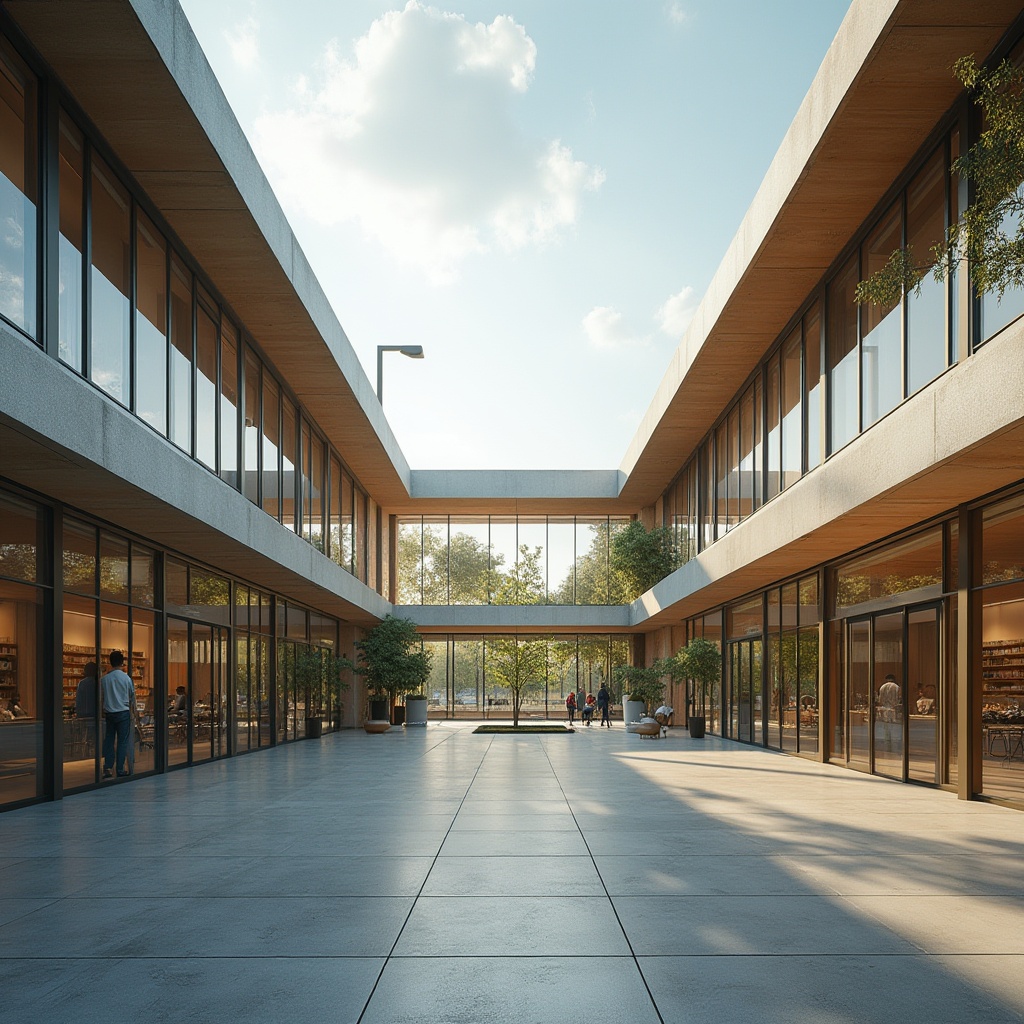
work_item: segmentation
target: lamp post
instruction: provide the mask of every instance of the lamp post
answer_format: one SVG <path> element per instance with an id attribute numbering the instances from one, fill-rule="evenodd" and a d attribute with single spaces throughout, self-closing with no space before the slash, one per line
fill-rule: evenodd
<path id="1" fill-rule="evenodd" d="M 423 346 L 415 345 L 394 346 L 380 345 L 377 348 L 377 386 L 376 390 L 378 401 L 382 405 L 383 356 L 384 352 L 398 352 L 410 358 L 420 359 L 424 358 Z"/>

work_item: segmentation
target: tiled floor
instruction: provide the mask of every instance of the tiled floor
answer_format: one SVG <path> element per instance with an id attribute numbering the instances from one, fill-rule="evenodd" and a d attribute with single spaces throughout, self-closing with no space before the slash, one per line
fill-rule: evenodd
<path id="1" fill-rule="evenodd" d="M 717 740 L 694 741 L 678 730 L 661 742 L 593 728 L 565 736 L 477 736 L 463 722 L 373 736 L 345 733 L 0 815 L 0 1019 L 18 1024 L 110 1022 L 451 1022 L 811 1024 L 1002 1024 L 1024 1020 L 1024 814 Z"/>

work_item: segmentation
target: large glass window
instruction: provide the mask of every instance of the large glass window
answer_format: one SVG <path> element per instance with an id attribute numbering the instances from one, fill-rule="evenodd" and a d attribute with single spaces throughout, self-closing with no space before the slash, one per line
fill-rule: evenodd
<path id="1" fill-rule="evenodd" d="M 830 430 L 829 451 L 836 452 L 855 437 L 859 430 L 859 392 L 857 351 L 858 343 L 858 307 L 853 296 L 860 277 L 856 253 L 829 283 L 827 295 L 828 321 L 827 348 L 830 414 L 829 419 Z"/>
<path id="2" fill-rule="evenodd" d="M 282 521 L 285 526 L 292 530 L 296 529 L 296 488 L 300 486 L 300 481 L 297 477 L 296 468 L 308 455 L 308 446 L 304 448 L 301 457 L 298 448 L 298 422 L 296 408 L 287 396 L 282 396 L 282 494 L 283 508 Z M 303 488 L 303 501 L 308 501 L 308 497 L 305 493 L 306 481 L 306 471 L 304 467 L 301 477 L 301 484 Z M 305 428 L 304 441 L 308 438 L 308 428 Z"/>
<path id="3" fill-rule="evenodd" d="M 171 259 L 171 339 L 169 380 L 170 388 L 170 439 L 190 455 L 192 450 L 192 394 L 193 326 L 192 276 L 176 257 Z"/>
<path id="4" fill-rule="evenodd" d="M 936 151 L 907 189 L 907 243 L 915 262 L 925 275 L 921 282 L 919 293 L 911 292 L 906 296 L 907 314 L 907 395 L 913 394 L 943 372 L 947 365 L 946 313 L 946 284 L 935 280 L 932 271 L 934 264 L 931 248 L 943 241 L 946 227 L 946 189 L 947 179 L 945 146 Z"/>
<path id="5" fill-rule="evenodd" d="M 804 332 L 805 388 L 804 397 L 806 432 L 806 470 L 814 469 L 820 464 L 822 457 L 822 408 L 820 315 L 816 305 L 804 316 Z"/>
<path id="6" fill-rule="evenodd" d="M 238 378 L 238 337 L 237 328 L 226 319 L 222 322 L 221 345 L 220 429 L 220 477 L 235 489 L 239 486 L 238 471 L 238 407 L 239 401 Z"/>
<path id="7" fill-rule="evenodd" d="M 862 308 L 863 337 L 861 351 L 863 396 L 862 422 L 865 429 L 893 409 L 902 399 L 902 303 L 898 300 L 886 307 L 867 302 Z M 893 252 L 902 247 L 902 206 L 897 202 L 884 216 L 863 247 L 863 263 L 865 276 L 870 276 L 885 266 Z"/>
<path id="8" fill-rule="evenodd" d="M 265 373 L 263 379 L 262 461 L 262 508 L 274 518 L 281 519 L 280 498 L 280 392 L 276 381 L 269 374 Z"/>
<path id="9" fill-rule="evenodd" d="M 243 493 L 254 504 L 259 504 L 259 459 L 261 414 L 260 409 L 260 365 L 248 349 L 245 354 L 244 369 L 244 417 L 243 440 Z"/>
<path id="10" fill-rule="evenodd" d="M 83 318 L 84 244 L 83 239 L 84 217 L 84 138 L 62 111 L 59 121 L 59 236 L 58 329 L 60 358 L 81 374 L 83 368 Z"/>
<path id="11" fill-rule="evenodd" d="M 92 263 L 90 305 L 90 378 L 113 398 L 125 405 L 129 405 L 130 351 L 131 238 L 131 204 L 129 195 L 106 164 L 94 153 L 91 162 L 91 245 Z"/>
<path id="12" fill-rule="evenodd" d="M 0 234 L 0 314 L 31 336 L 35 337 L 37 326 L 37 193 L 38 185 L 37 142 L 37 93 L 35 79 L 18 59 L 0 44 L 0 221 L 5 229 Z"/>
<path id="13" fill-rule="evenodd" d="M 196 421 L 195 430 L 195 457 L 216 472 L 217 442 L 218 366 L 219 345 L 218 314 L 207 296 L 205 301 L 197 303 L 196 322 L 196 365 L 195 388 Z"/>
<path id="14" fill-rule="evenodd" d="M 799 480 L 802 470 L 802 431 L 803 421 L 801 403 L 802 392 L 801 365 L 802 342 L 800 329 L 798 327 L 782 347 L 782 486 L 787 487 Z"/>
<path id="15" fill-rule="evenodd" d="M 139 416 L 162 434 L 167 433 L 167 246 L 163 236 L 140 210 L 137 214 L 136 247 L 136 365 L 135 410 Z"/>
<path id="16" fill-rule="evenodd" d="M 769 360 L 767 372 L 766 405 L 767 437 L 767 461 L 766 498 L 770 499 L 780 492 L 782 484 L 782 438 L 780 414 L 781 402 L 781 383 L 780 354 L 776 353 Z"/>

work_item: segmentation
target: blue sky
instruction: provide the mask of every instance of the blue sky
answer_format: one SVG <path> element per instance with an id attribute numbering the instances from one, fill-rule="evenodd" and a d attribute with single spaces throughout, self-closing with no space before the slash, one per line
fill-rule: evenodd
<path id="1" fill-rule="evenodd" d="M 412 468 L 616 468 L 712 275 L 726 250 L 847 9 L 848 0 L 712 0 L 521 0 L 391 4 L 374 0 L 180 0 L 194 30 L 371 382 L 378 344 L 423 344 L 424 361 L 385 356 L 384 410 Z"/>

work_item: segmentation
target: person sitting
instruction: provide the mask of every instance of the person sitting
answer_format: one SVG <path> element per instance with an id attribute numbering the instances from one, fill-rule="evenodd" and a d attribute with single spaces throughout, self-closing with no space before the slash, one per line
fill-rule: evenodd
<path id="1" fill-rule="evenodd" d="M 596 708 L 596 699 L 592 693 L 588 693 L 583 707 L 581 713 L 581 717 L 587 727 L 591 726 L 593 715 Z"/>

